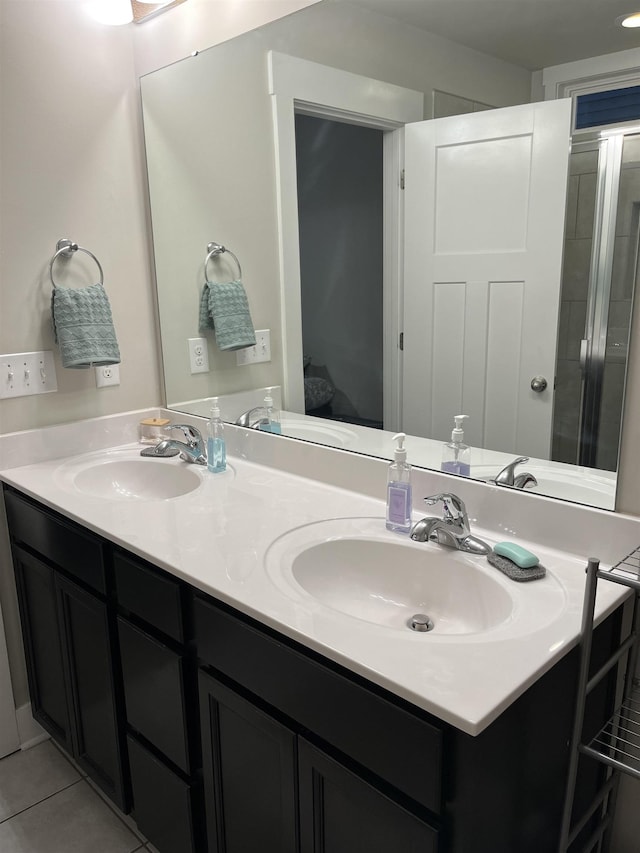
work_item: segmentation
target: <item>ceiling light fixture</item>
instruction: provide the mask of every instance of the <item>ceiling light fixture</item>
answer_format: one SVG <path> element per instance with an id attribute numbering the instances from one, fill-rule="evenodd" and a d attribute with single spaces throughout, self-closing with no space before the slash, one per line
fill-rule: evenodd
<path id="1" fill-rule="evenodd" d="M 619 26 L 626 28 L 636 28 L 640 27 L 640 12 L 624 15 L 616 19 L 615 23 Z"/>
<path id="2" fill-rule="evenodd" d="M 92 0 L 88 7 L 89 12 L 92 18 L 101 24 L 110 25 L 120 25 L 127 24 L 133 21 L 133 14 L 130 0 Z"/>
<path id="3" fill-rule="evenodd" d="M 185 0 L 129 0 L 133 14 L 133 19 L 135 23 L 141 23 L 146 20 L 185 2 Z"/>

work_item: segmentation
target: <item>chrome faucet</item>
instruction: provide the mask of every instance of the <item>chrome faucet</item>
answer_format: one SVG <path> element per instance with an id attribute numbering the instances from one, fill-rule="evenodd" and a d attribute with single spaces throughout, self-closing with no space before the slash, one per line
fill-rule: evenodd
<path id="1" fill-rule="evenodd" d="M 515 467 L 529 461 L 529 457 L 522 456 L 515 459 L 501 470 L 495 478 L 489 481 L 498 485 L 502 485 L 520 489 L 524 489 L 528 486 L 534 487 L 538 485 L 537 480 L 534 475 L 529 472 L 523 472 L 519 474 L 515 475 Z"/>
<path id="2" fill-rule="evenodd" d="M 443 517 L 426 517 L 417 522 L 411 530 L 411 538 L 416 541 L 423 542 L 433 539 L 442 545 L 475 554 L 488 554 L 491 550 L 490 546 L 470 533 L 469 520 L 464 502 L 456 494 L 444 493 L 424 498 L 426 505 L 432 506 L 441 502 L 443 506 Z"/>
<path id="3" fill-rule="evenodd" d="M 142 452 L 148 455 L 159 457 L 175 455 L 176 449 L 180 454 L 180 458 L 187 462 L 203 465 L 207 465 L 206 447 L 202 436 L 199 430 L 192 426 L 184 424 L 170 424 L 166 429 L 181 430 L 186 440 L 185 442 L 172 439 L 165 439 L 153 448 Z"/>
<path id="4" fill-rule="evenodd" d="M 254 429 L 260 429 L 261 426 L 270 423 L 264 405 L 260 405 L 252 408 L 239 416 L 235 422 L 237 425 Z M 260 417 L 254 419 L 258 412 L 262 413 Z"/>

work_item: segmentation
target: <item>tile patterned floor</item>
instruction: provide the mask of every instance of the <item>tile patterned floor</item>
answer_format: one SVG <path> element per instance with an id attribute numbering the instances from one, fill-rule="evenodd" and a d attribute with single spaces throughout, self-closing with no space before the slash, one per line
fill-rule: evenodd
<path id="1" fill-rule="evenodd" d="M 45 741 L 28 750 L 17 752 L 0 760 L 0 853 L 135 853 L 153 853 L 154 849 L 135 828 L 134 822 L 123 816 L 101 796 L 83 775 L 51 741 Z"/>

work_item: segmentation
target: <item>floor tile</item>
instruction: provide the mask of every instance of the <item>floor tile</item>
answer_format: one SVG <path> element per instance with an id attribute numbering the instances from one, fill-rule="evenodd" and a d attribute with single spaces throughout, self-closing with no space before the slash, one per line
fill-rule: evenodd
<path id="1" fill-rule="evenodd" d="M 86 778 L 86 782 L 110 810 L 114 812 L 119 819 L 137 836 L 140 844 L 143 845 L 148 841 L 138 829 L 135 821 L 132 816 L 123 814 L 120 810 L 108 797 L 90 778 Z"/>
<path id="2" fill-rule="evenodd" d="M 140 848 L 140 841 L 104 803 L 87 784 L 83 779 L 73 785 L 0 824 L 0 850 L 12 853 L 100 853 L 132 853 Z"/>
<path id="3" fill-rule="evenodd" d="M 78 781 L 80 776 L 57 749 L 48 740 L 26 750 L 17 752 L 0 760 L 0 822 L 8 818 Z"/>

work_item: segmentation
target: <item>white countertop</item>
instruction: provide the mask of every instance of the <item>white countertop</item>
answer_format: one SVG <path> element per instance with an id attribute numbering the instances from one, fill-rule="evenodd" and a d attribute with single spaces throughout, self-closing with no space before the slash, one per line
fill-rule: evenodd
<path id="1" fill-rule="evenodd" d="M 514 618 L 485 633 L 449 636 L 401 631 L 340 614 L 307 595 L 290 594 L 265 566 L 272 545 L 291 530 L 328 519 L 354 519 L 383 537 L 397 538 L 384 529 L 384 502 L 232 456 L 228 472 L 216 476 L 194 465 L 203 483 L 193 492 L 170 500 L 122 500 L 88 496 L 73 486 L 73 473 L 89 461 L 97 462 L 137 455 L 139 445 L 0 470 L 0 479 L 209 594 L 320 653 L 471 735 L 478 734 L 578 641 L 585 578 L 584 559 L 519 540 L 519 544 L 536 552 L 547 569 L 546 578 L 522 584 L 513 582 L 477 557 L 478 571 L 489 572 L 515 597 L 514 615 L 527 614 L 527 631 L 520 630 Z M 628 595 L 628 590 L 605 582 L 599 584 L 596 614 L 600 620 Z M 471 531 L 492 544 L 506 537 L 478 528 Z M 407 542 L 408 547 L 424 549 L 426 571 L 428 553 L 441 546 Z M 557 602 L 559 589 L 564 597 L 564 609 L 546 607 L 546 600 Z M 165 463 L 185 466 L 178 458 Z"/>

